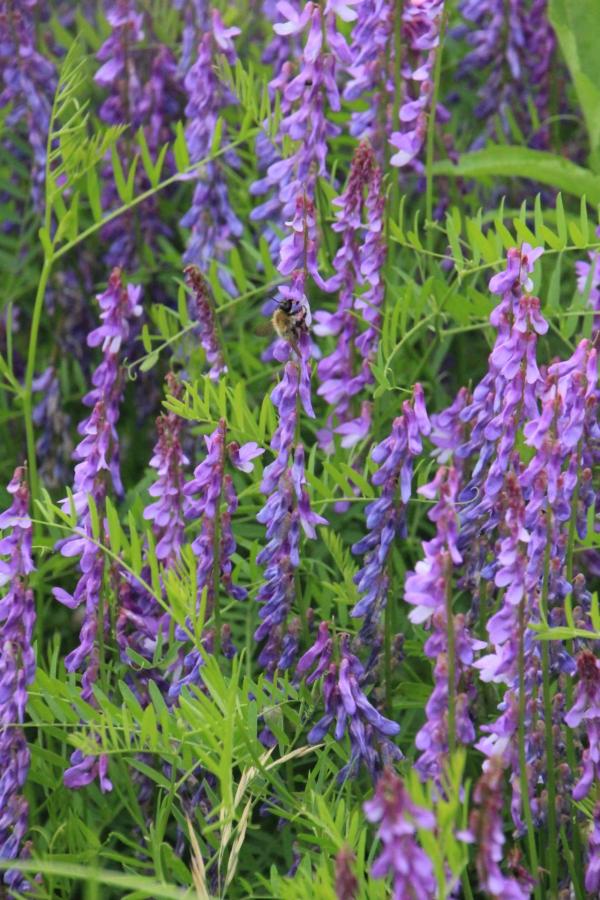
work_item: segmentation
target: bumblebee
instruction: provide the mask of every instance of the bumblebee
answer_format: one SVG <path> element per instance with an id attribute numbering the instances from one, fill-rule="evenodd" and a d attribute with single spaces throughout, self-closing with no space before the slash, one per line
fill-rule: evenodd
<path id="1" fill-rule="evenodd" d="M 279 302 L 272 316 L 272 325 L 279 338 L 288 342 L 299 358 L 301 354 L 298 343 L 300 336 L 306 329 L 306 309 L 302 307 L 294 313 L 293 308 L 293 304 L 291 300 L 287 299 Z"/>

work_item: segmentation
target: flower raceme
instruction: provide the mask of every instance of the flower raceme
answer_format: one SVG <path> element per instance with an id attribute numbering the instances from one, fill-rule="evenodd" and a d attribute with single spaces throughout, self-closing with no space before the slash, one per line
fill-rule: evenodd
<path id="1" fill-rule="evenodd" d="M 393 887 L 392 897 L 396 900 L 406 900 L 409 896 L 419 900 L 428 900 L 435 896 L 436 882 L 431 861 L 416 841 L 417 829 L 434 830 L 436 823 L 433 813 L 418 806 L 412 801 L 400 777 L 390 769 L 385 769 L 377 783 L 374 796 L 362 805 L 368 821 L 378 826 L 377 835 L 382 843 L 382 849 L 372 866 L 372 877 L 383 878 L 391 874 Z"/>
<path id="2" fill-rule="evenodd" d="M 85 605 L 79 645 L 64 659 L 67 670 L 72 672 L 83 669 L 81 698 L 89 702 L 93 700 L 93 688 L 98 676 L 100 664 L 98 632 L 107 628 L 107 609 L 102 601 L 105 564 L 101 543 L 104 529 L 105 501 L 111 484 L 118 497 L 123 493 L 119 462 L 119 441 L 116 425 L 119 418 L 123 384 L 120 356 L 121 347 L 128 337 L 134 320 L 141 315 L 140 287 L 123 284 L 121 271 L 116 267 L 111 274 L 107 290 L 98 296 L 102 324 L 90 333 L 87 340 L 89 347 L 102 346 L 103 357 L 92 378 L 93 388 L 84 398 L 84 403 L 92 408 L 91 414 L 78 426 L 82 438 L 73 455 L 77 461 L 72 497 L 62 501 L 64 511 L 70 511 L 71 501 L 77 518 L 77 527 L 74 534 L 60 541 L 56 546 L 64 557 L 79 557 L 80 577 L 73 593 L 57 587 L 52 590 L 55 598 L 72 610 Z M 98 774 L 102 790 L 110 790 L 111 785 L 106 775 L 107 757 L 86 757 L 77 749 L 72 758 L 75 765 L 65 773 L 65 784 L 73 788 L 88 785 Z M 95 507 L 101 534 L 95 534 L 90 498 Z"/>
<path id="3" fill-rule="evenodd" d="M 240 445 L 235 441 L 227 442 L 227 424 L 223 418 L 213 433 L 205 437 L 206 457 L 195 469 L 192 477 L 183 488 L 185 518 L 200 529 L 190 548 L 197 559 L 196 608 L 198 613 L 204 595 L 208 615 L 213 614 L 216 629 L 220 629 L 220 603 L 221 595 L 244 601 L 248 591 L 232 582 L 232 557 L 235 552 L 236 544 L 232 529 L 232 518 L 239 504 L 232 477 L 225 470 L 227 461 L 235 469 L 247 473 L 253 470 L 253 460 L 264 452 L 254 441 Z M 182 647 L 179 654 L 180 658 L 172 674 L 171 699 L 179 696 L 183 686 L 198 683 L 199 671 L 203 664 L 203 654 L 197 646 L 185 653 Z M 179 628 L 176 635 L 180 641 L 187 638 L 186 632 Z M 218 631 L 213 645 L 218 649 L 222 636 Z M 223 644 L 229 645 L 227 632 Z"/>
<path id="4" fill-rule="evenodd" d="M 29 770 L 30 753 L 22 726 L 25 720 L 28 687 L 34 679 L 36 666 L 32 641 L 36 615 L 33 592 L 26 582 L 34 567 L 31 555 L 32 527 L 29 511 L 29 495 L 25 467 L 17 467 L 7 489 L 13 503 L 0 515 L 0 585 L 6 589 L 0 600 L 0 859 L 9 860 L 28 857 L 28 848 L 22 843 L 28 829 L 28 805 L 22 791 Z M 28 892 L 31 886 L 20 871 L 6 869 L 3 878 L 8 888 L 20 892 Z"/>

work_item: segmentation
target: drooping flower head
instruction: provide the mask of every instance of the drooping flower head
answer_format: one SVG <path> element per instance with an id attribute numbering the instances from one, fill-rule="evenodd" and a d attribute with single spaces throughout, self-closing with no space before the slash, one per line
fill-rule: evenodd
<path id="1" fill-rule="evenodd" d="M 338 777 L 340 781 L 356 775 L 363 763 L 374 778 L 381 769 L 383 763 L 401 755 L 390 739 L 400 732 L 400 726 L 380 713 L 363 692 L 367 674 L 358 657 L 352 652 L 349 634 L 340 634 L 338 644 L 339 662 L 331 660 L 335 642 L 329 637 L 328 625 L 325 621 L 319 628 L 317 639 L 314 644 L 300 659 L 296 668 L 297 677 L 306 677 L 306 683 L 311 684 L 324 674 L 323 687 L 324 714 L 307 735 L 309 743 L 320 743 L 334 724 L 334 738 L 340 742 L 347 732 L 350 740 L 350 756 L 348 764 L 341 769 Z"/>

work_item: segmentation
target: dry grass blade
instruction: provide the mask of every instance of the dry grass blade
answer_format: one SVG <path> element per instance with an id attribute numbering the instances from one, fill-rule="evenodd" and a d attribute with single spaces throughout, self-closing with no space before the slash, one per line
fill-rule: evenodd
<path id="1" fill-rule="evenodd" d="M 191 868 L 192 878 L 198 900 L 211 900 L 206 885 L 206 874 L 202 856 L 195 832 L 190 819 L 186 817 L 189 834 L 192 853 L 191 856 Z"/>

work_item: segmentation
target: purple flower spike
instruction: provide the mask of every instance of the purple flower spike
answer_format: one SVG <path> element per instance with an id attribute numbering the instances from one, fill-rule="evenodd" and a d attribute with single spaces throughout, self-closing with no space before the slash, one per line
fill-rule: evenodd
<path id="1" fill-rule="evenodd" d="M 547 15 L 547 0 L 535 0 L 526 6 L 513 0 L 507 4 L 502 0 L 461 0 L 460 13 L 468 25 L 457 29 L 458 35 L 465 36 L 472 49 L 462 60 L 459 67 L 459 75 L 466 76 L 470 84 L 476 81 L 483 86 L 478 91 L 479 102 L 475 108 L 475 114 L 483 123 L 483 132 L 474 143 L 473 148 L 483 147 L 487 137 L 495 135 L 498 119 L 505 137 L 511 136 L 514 118 L 527 137 L 530 146 L 540 149 L 548 149 L 550 137 L 549 125 L 551 72 L 555 43 L 554 33 Z M 532 102 L 536 106 L 539 123 L 538 129 L 532 133 L 529 107 Z M 478 81 L 483 71 L 483 79 Z"/>
<path id="2" fill-rule="evenodd" d="M 251 186 L 251 194 L 271 196 L 253 211 L 251 217 L 255 220 L 270 219 L 278 225 L 293 218 L 296 198 L 304 193 L 309 200 L 314 200 L 317 177 L 327 177 L 328 141 L 340 133 L 339 127 L 331 122 L 327 111 L 338 112 L 341 104 L 336 79 L 336 66 L 347 65 L 351 55 L 344 38 L 337 28 L 336 18 L 342 8 L 329 3 L 323 11 L 317 3 L 309 2 L 299 5 L 285 0 L 276 5 L 281 18 L 274 26 L 275 33 L 282 39 L 304 42 L 297 69 L 285 57 L 286 51 L 280 39 L 277 52 L 280 64 L 270 85 L 271 91 L 280 91 L 282 116 L 278 133 L 273 142 L 261 140 L 258 147 L 259 164 L 264 175 Z M 272 250 L 276 251 L 279 241 L 274 230 L 270 228 L 265 232 Z M 284 146 L 290 138 L 295 147 L 290 156 L 284 156 Z M 343 11 L 351 8 L 354 3 L 343 4 Z"/>
<path id="3" fill-rule="evenodd" d="M 433 72 L 436 54 L 439 46 L 441 25 L 444 6 L 444 0 L 409 0 L 404 4 L 402 15 L 404 32 L 408 39 L 408 47 L 412 60 L 409 77 L 411 88 L 399 111 L 399 119 L 402 130 L 393 132 L 390 137 L 390 143 L 396 150 L 389 161 L 393 166 L 403 167 L 413 162 L 422 149 L 426 137 L 428 116 L 436 112 L 430 110 L 433 91 Z"/>
<path id="4" fill-rule="evenodd" d="M 197 266 L 189 265 L 184 271 L 186 282 L 192 293 L 190 304 L 190 313 L 192 318 L 199 323 L 196 331 L 210 367 L 208 374 L 212 380 L 217 381 L 221 375 L 227 372 L 216 328 L 215 314 L 207 282 Z"/>
<path id="5" fill-rule="evenodd" d="M 185 111 L 188 118 L 186 135 L 192 163 L 199 163 L 211 154 L 216 125 L 225 108 L 235 102 L 233 97 L 218 75 L 217 64 L 219 55 L 223 55 L 231 66 L 235 66 L 236 55 L 232 39 L 241 33 L 238 28 L 225 28 L 219 12 L 213 8 L 210 28 L 200 36 L 197 59 L 188 72 L 184 82 L 188 100 Z M 184 259 L 186 263 L 195 265 L 206 272 L 212 260 L 223 263 L 244 229 L 231 205 L 226 174 L 223 163 L 236 168 L 239 164 L 236 155 L 231 149 L 222 157 L 199 167 L 191 207 L 181 221 L 181 225 L 190 229 L 190 237 Z M 220 276 L 224 288 L 232 294 L 236 288 L 228 272 L 221 267 Z"/>
<path id="6" fill-rule="evenodd" d="M 0 859 L 25 859 L 28 854 L 23 842 L 28 826 L 28 804 L 21 792 L 29 771 L 30 755 L 22 725 L 25 720 L 28 687 L 34 679 L 36 666 L 32 640 L 36 616 L 33 592 L 27 585 L 27 578 L 34 568 L 31 556 L 32 525 L 29 515 L 29 495 L 25 467 L 17 467 L 7 489 L 12 499 L 11 506 L 0 515 L 0 532 L 4 533 L 0 541 L 0 584 L 8 589 L 0 599 Z M 32 887 L 20 872 L 8 869 L 4 873 L 4 882 L 16 891 L 27 892 Z"/>
<path id="7" fill-rule="evenodd" d="M 391 47 L 394 13 L 393 4 L 387 0 L 361 0 L 357 10 L 358 15 L 353 29 L 350 50 L 351 61 L 348 70 L 350 78 L 344 89 L 344 99 L 351 102 L 360 99 L 367 100 L 367 108 L 359 112 L 353 111 L 351 117 L 350 133 L 361 140 L 368 139 L 376 150 L 378 158 L 382 159 L 390 131 L 389 99 L 393 94 L 393 80 L 390 76 L 393 51 Z"/>
<path id="8" fill-rule="evenodd" d="M 365 628 L 369 630 L 376 625 L 385 606 L 389 583 L 387 561 L 393 542 L 405 533 L 406 506 L 411 496 L 413 461 L 422 451 L 422 436 L 428 434 L 431 427 L 424 406 L 421 385 L 414 386 L 413 403 L 404 401 L 402 415 L 393 420 L 391 435 L 373 449 L 371 456 L 380 467 L 372 479 L 373 484 L 381 487 L 381 494 L 378 499 L 369 503 L 365 509 L 368 534 L 352 547 L 354 553 L 365 555 L 364 565 L 353 578 L 362 597 L 352 611 L 352 617 L 366 617 Z"/>
<path id="9" fill-rule="evenodd" d="M 118 140 L 117 149 L 123 168 L 128 171 L 137 147 L 134 135 L 142 127 L 151 158 L 156 159 L 164 145 L 172 139 L 171 123 L 180 116 L 181 92 L 175 59 L 167 47 L 156 42 L 144 30 L 144 16 L 138 10 L 136 0 L 116 0 L 108 5 L 107 19 L 112 31 L 97 53 L 101 65 L 95 76 L 96 83 L 106 90 L 107 95 L 99 110 L 100 119 L 110 125 L 129 124 L 128 136 Z M 133 271 L 138 264 L 142 246 L 156 248 L 159 239 L 173 235 L 160 215 L 157 197 L 149 197 L 135 210 L 130 210 L 103 226 L 101 234 L 107 246 L 106 263 L 109 267 L 117 265 Z M 113 176 L 111 163 L 104 169 L 102 203 L 103 209 L 114 209 L 122 204 Z M 137 194 L 151 186 L 142 168 L 138 165 L 135 177 Z M 167 153 L 163 160 L 163 174 L 170 174 L 175 170 L 172 153 Z"/>
<path id="10" fill-rule="evenodd" d="M 588 843 L 588 853 L 589 855 L 585 878 L 585 887 L 587 892 L 592 896 L 600 891 L 600 803 L 597 803 L 594 809 L 592 830 L 589 836 Z"/>
<path id="11" fill-rule="evenodd" d="M 503 856 L 504 835 L 503 808 L 504 786 L 503 782 L 504 766 L 502 759 L 498 757 L 493 757 L 487 762 L 486 767 L 475 788 L 473 798 L 478 807 L 471 812 L 469 823 L 469 840 L 475 844 L 477 851 L 477 858 L 476 862 L 480 888 L 487 895 L 508 900 L 527 900 L 531 895 L 534 882 L 521 872 L 521 878 L 505 876 L 500 867 Z"/>
<path id="12" fill-rule="evenodd" d="M 103 554 L 97 543 L 103 539 L 105 499 L 111 484 L 118 496 L 123 493 L 119 463 L 119 442 L 116 426 L 119 416 L 123 385 L 119 351 L 129 336 L 132 323 L 142 312 L 139 303 L 140 287 L 123 286 L 120 269 L 115 269 L 111 274 L 107 290 L 99 296 L 102 324 L 88 336 L 88 346 L 102 346 L 103 358 L 92 378 L 93 388 L 84 398 L 83 403 L 93 407 L 90 416 L 78 425 L 82 438 L 74 453 L 76 464 L 72 501 L 78 519 L 74 534 L 58 542 L 57 547 L 65 558 L 78 557 L 81 575 L 72 595 L 62 588 L 53 588 L 53 594 L 57 600 L 72 609 L 85 605 L 79 645 L 65 659 L 66 670 L 73 672 L 83 668 L 82 683 L 82 699 L 93 703 L 93 687 L 97 679 L 99 666 L 98 630 L 108 628 L 108 611 L 105 610 L 104 621 L 100 621 L 100 599 L 105 567 Z M 94 503 L 100 525 L 100 535 L 94 535 L 89 500 L 90 495 Z M 87 772 L 100 773 L 101 759 L 94 757 L 84 762 Z M 72 760 L 78 772 L 81 764 L 80 753 L 73 755 Z M 62 508 L 68 512 L 71 506 L 71 499 L 62 500 Z M 64 775 L 68 782 L 74 779 L 70 769 Z"/>
<path id="13" fill-rule="evenodd" d="M 368 436 L 370 425 L 370 408 L 364 401 L 358 416 L 357 398 L 373 380 L 371 365 L 377 355 L 381 321 L 381 306 L 384 296 L 382 272 L 386 256 L 386 247 L 382 228 L 384 200 L 381 188 L 381 169 L 377 166 L 372 148 L 367 143 L 359 145 L 355 153 L 346 190 L 334 203 L 339 207 L 333 229 L 342 233 L 342 243 L 334 259 L 335 274 L 324 285 L 329 291 L 339 291 L 338 308 L 334 313 L 319 310 L 315 315 L 315 333 L 322 336 L 333 336 L 337 340 L 333 352 L 319 361 L 317 372 L 321 383 L 318 392 L 332 406 L 328 418 L 329 427 L 319 435 L 321 445 L 330 453 L 333 449 L 332 431 L 342 435 L 342 446 L 351 447 Z"/>
<path id="14" fill-rule="evenodd" d="M 327 520 L 311 511 L 304 464 L 304 448 L 299 444 L 294 447 L 300 404 L 308 414 L 313 414 L 310 399 L 307 361 L 309 351 L 304 349 L 308 336 L 306 332 L 300 336 L 300 356 L 297 362 L 288 362 L 285 367 L 283 377 L 271 393 L 271 399 L 278 412 L 279 423 L 271 441 L 271 449 L 277 456 L 264 470 L 261 491 L 268 497 L 256 520 L 266 526 L 267 544 L 257 556 L 257 563 L 264 566 L 264 582 L 255 598 L 262 604 L 259 614 L 261 623 L 255 632 L 255 640 L 260 641 L 268 639 L 269 652 L 264 648 L 260 657 L 261 665 L 267 665 L 269 673 L 282 666 L 282 658 L 278 655 L 281 629 L 288 616 L 295 597 L 295 573 L 300 563 L 300 528 L 310 538 L 316 538 L 315 526 L 327 524 Z M 289 654 L 286 654 L 286 668 L 290 663 Z"/>
<path id="15" fill-rule="evenodd" d="M 577 660 L 577 671 L 579 678 L 575 694 L 575 702 L 565 716 L 565 722 L 571 728 L 576 728 L 584 723 L 589 746 L 583 753 L 583 769 L 580 779 L 573 789 L 573 798 L 579 801 L 588 795 L 595 781 L 600 778 L 600 662 L 590 650 L 583 650 Z"/>
<path id="16" fill-rule="evenodd" d="M 200 530 L 192 545 L 192 550 L 197 560 L 197 608 L 199 610 L 203 592 L 206 592 L 206 610 L 209 615 L 214 612 L 221 593 L 235 600 L 246 600 L 247 591 L 232 581 L 232 557 L 237 548 L 232 528 L 232 518 L 239 504 L 231 476 L 224 471 L 227 461 L 240 471 L 249 472 L 253 469 L 252 460 L 264 452 L 253 442 L 241 446 L 236 442 L 227 443 L 227 425 L 223 419 L 213 433 L 205 437 L 206 457 L 196 468 L 192 478 L 183 489 L 185 498 L 184 513 L 188 520 L 199 524 Z M 171 698 L 177 697 L 184 685 L 197 684 L 200 678 L 199 671 L 203 664 L 202 652 L 194 646 L 175 668 L 169 694 Z M 204 635 L 204 652 L 211 652 L 212 642 Z M 180 640 L 188 638 L 184 631 L 180 630 L 176 633 Z"/>
<path id="17" fill-rule="evenodd" d="M 0 27 L 0 109 L 9 108 L 4 122 L 4 134 L 14 134 L 27 143 L 31 149 L 32 161 L 20 160 L 20 165 L 28 168 L 31 172 L 32 196 L 36 210 L 40 212 L 43 206 L 47 142 L 53 98 L 57 79 L 55 67 L 36 47 L 36 12 L 37 0 L 14 0 L 8 3 L 2 3 Z M 21 146 L 9 148 L 17 159 L 22 156 Z M 39 5 L 41 13 L 45 12 L 43 3 Z"/>
<path id="18" fill-rule="evenodd" d="M 181 418 L 171 411 L 162 415 L 156 420 L 158 439 L 149 465 L 157 472 L 157 479 L 149 489 L 149 495 L 157 499 L 144 509 L 144 519 L 153 522 L 154 532 L 157 540 L 156 557 L 166 566 L 173 565 L 179 558 L 179 553 L 183 540 L 184 528 L 183 503 L 184 467 L 190 462 L 181 449 L 180 436 L 182 422 Z M 172 376 L 169 381 L 171 396 L 177 397 L 181 391 L 180 386 Z"/>
<path id="19" fill-rule="evenodd" d="M 457 546 L 458 532 L 458 516 L 456 510 L 456 500 L 460 485 L 457 470 L 440 467 L 433 482 L 419 489 L 419 493 L 428 498 L 439 497 L 438 501 L 428 514 L 437 527 L 433 540 L 423 542 L 424 558 L 406 578 L 405 600 L 414 606 L 408 618 L 417 623 L 431 622 L 431 634 L 424 646 L 425 655 L 436 661 L 434 672 L 434 689 L 426 705 L 426 723 L 417 734 L 415 743 L 421 754 L 415 765 L 423 779 L 433 778 L 439 783 L 449 751 L 448 717 L 449 691 L 454 692 L 455 723 L 455 741 L 468 745 L 475 741 L 475 731 L 469 713 L 469 696 L 459 690 L 460 683 L 473 664 L 475 652 L 485 647 L 485 643 L 472 639 L 463 614 L 452 616 L 454 647 L 448 646 L 448 592 L 452 590 L 452 569 L 463 562 Z M 449 656 L 452 652 L 454 667 L 454 684 L 450 684 Z"/>
<path id="20" fill-rule="evenodd" d="M 398 900 L 413 897 L 417 900 L 430 900 L 436 894 L 436 881 L 431 861 L 416 841 L 417 829 L 430 830 L 435 828 L 435 818 L 431 812 L 416 805 L 409 796 L 400 778 L 390 769 L 386 769 L 378 780 L 374 797 L 363 805 L 367 820 L 378 825 L 377 835 L 382 845 L 382 851 L 373 864 L 372 871 L 373 878 L 384 878 L 391 874 L 393 882 L 393 899 Z"/>

